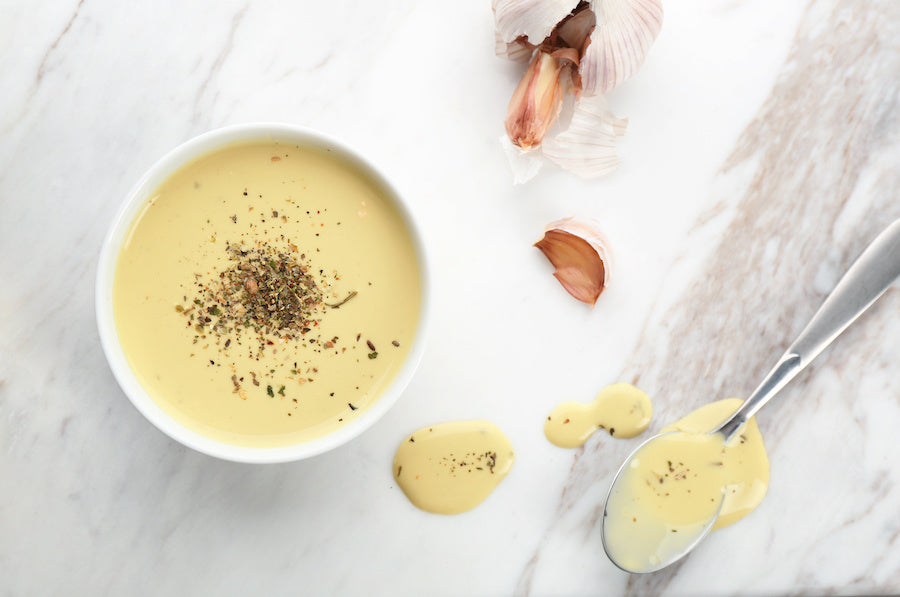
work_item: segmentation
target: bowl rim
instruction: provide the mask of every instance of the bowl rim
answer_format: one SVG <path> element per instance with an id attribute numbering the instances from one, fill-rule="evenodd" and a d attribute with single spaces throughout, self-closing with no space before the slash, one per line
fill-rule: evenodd
<path id="1" fill-rule="evenodd" d="M 108 228 L 99 254 L 95 284 L 95 314 L 103 352 L 117 382 L 134 407 L 159 430 L 181 444 L 202 453 L 225 460 L 248 463 L 274 463 L 295 461 L 318 455 L 347 443 L 369 428 L 395 404 L 411 380 L 422 359 L 431 315 L 430 269 L 420 227 L 408 202 L 395 186 L 374 164 L 353 148 L 329 135 L 310 128 L 286 123 L 261 121 L 235 124 L 215 129 L 189 139 L 164 154 L 142 175 L 125 196 Z M 296 444 L 274 447 L 253 447 L 236 445 L 209 438 L 187 427 L 165 412 L 141 385 L 128 363 L 117 334 L 113 314 L 112 294 L 115 268 L 120 250 L 129 228 L 155 188 L 183 165 L 216 149 L 233 144 L 254 141 L 278 141 L 302 144 L 330 151 L 360 170 L 382 189 L 397 210 L 408 230 L 418 261 L 420 284 L 419 318 L 410 350 L 403 364 L 391 382 L 360 415 L 331 433 Z"/>

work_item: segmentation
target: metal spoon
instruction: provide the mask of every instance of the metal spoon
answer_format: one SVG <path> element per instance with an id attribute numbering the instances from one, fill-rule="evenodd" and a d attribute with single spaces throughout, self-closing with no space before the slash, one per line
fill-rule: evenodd
<path id="1" fill-rule="evenodd" d="M 732 416 L 710 433 L 721 434 L 726 442 L 736 434 L 752 416 L 774 396 L 886 291 L 900 276 L 900 218 L 881 232 L 863 252 L 845 274 L 804 329 L 757 388 Z M 607 522 L 611 497 L 621 498 L 627 490 L 617 486 L 624 470 L 631 465 L 633 458 L 648 444 L 672 432 L 651 437 L 630 454 L 617 472 L 605 501 L 601 533 L 604 550 L 615 565 L 628 572 L 639 573 L 651 572 L 664 568 L 685 556 L 710 532 L 721 508 L 721 499 L 715 513 L 705 525 L 700 525 L 688 536 L 681 535 L 678 549 L 655 561 L 651 556 L 645 566 L 617 560 L 613 554 L 624 538 L 613 531 L 613 537 L 608 534 Z"/>

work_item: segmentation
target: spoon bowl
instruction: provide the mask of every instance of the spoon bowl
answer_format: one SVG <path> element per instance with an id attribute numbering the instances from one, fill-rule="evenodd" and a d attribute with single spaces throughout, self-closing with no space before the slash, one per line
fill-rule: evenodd
<path id="1" fill-rule="evenodd" d="M 660 518 L 654 516 L 635 501 L 632 488 L 642 480 L 634 478 L 637 468 L 633 466 L 646 451 L 661 441 L 676 438 L 680 435 L 698 435 L 675 430 L 658 434 L 641 443 L 626 459 L 616 473 L 604 507 L 601 525 L 601 538 L 604 549 L 612 563 L 626 572 L 647 573 L 658 571 L 693 549 L 713 528 L 724 503 L 724 493 L 719 492 L 715 503 L 704 504 L 694 522 L 688 524 L 668 525 Z M 617 537 L 628 534 L 628 542 L 614 540 L 608 543 L 608 537 Z"/>

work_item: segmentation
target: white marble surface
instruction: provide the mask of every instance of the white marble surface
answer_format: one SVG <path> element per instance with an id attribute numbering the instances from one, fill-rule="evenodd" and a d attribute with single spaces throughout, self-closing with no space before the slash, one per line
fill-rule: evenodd
<path id="1" fill-rule="evenodd" d="M 900 213 L 900 4 L 890 0 L 724 0 L 668 3 L 662 32 L 639 75 L 610 94 L 612 109 L 630 119 L 617 172 L 587 183 L 549 168 L 527 185 L 514 186 L 498 138 L 519 67 L 494 57 L 490 0 L 451 2 L 115 2 L 108 0 L 11 1 L 0 9 L 0 388 L 0 595 L 284 594 L 335 595 L 667 594 L 671 595 L 900 593 L 900 447 L 900 290 L 889 294 L 758 417 L 773 463 L 771 490 L 749 518 L 710 537 L 683 565 L 655 575 L 629 578 L 604 559 L 598 536 L 598 509 L 614 468 L 635 442 L 595 436 L 582 451 L 556 449 L 542 435 L 543 418 L 561 399 L 589 400 L 605 383 L 634 380 L 653 397 L 657 412 L 651 430 L 711 399 L 748 393 L 870 237 Z M 271 119 L 311 126 L 343 139 L 371 157 L 412 200 L 429 243 L 436 294 L 433 334 L 420 370 L 397 406 L 371 430 L 343 448 L 306 462 L 252 467 L 219 461 L 181 448 L 146 422 L 120 392 L 102 356 L 92 312 L 95 262 L 103 234 L 124 193 L 159 156 L 185 139 L 223 124 Z M 493 495 L 476 510 L 452 518 L 427 514 L 412 507 L 392 481 L 390 465 L 397 442 L 423 424 L 470 418 L 488 418 L 504 429 L 518 451 L 515 467 Z M 568 215 L 597 217 L 614 244 L 617 267 L 610 287 L 592 311 L 565 295 L 534 243 L 548 221 Z"/>

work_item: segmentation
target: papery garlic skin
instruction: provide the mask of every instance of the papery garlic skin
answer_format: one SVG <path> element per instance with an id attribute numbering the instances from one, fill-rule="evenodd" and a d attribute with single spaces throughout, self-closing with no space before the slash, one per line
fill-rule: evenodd
<path id="1" fill-rule="evenodd" d="M 510 42 L 505 41 L 499 32 L 495 31 L 495 54 L 502 57 L 515 62 L 528 63 L 532 57 L 536 46 L 528 42 L 524 36 L 519 37 Z"/>
<path id="2" fill-rule="evenodd" d="M 560 75 L 559 59 L 539 49 L 535 54 L 525 74 L 519 83 L 509 103 L 505 127 L 511 141 L 523 149 L 527 150 L 540 144 L 549 129 L 557 119 L 562 103 L 563 92 Z"/>
<path id="3" fill-rule="evenodd" d="M 594 221 L 566 218 L 548 224 L 545 230 L 544 237 L 534 245 L 541 250 L 556 269 L 554 275 L 570 295 L 578 300 L 594 306 L 600 295 L 607 286 L 612 266 L 608 240 Z"/>
<path id="4" fill-rule="evenodd" d="M 511 42 L 520 36 L 525 36 L 529 42 L 537 46 L 552 32 L 556 25 L 577 7 L 579 0 L 493 0 L 492 6 L 495 17 L 495 30 L 505 42 Z"/>
<path id="5" fill-rule="evenodd" d="M 581 9 L 565 19 L 558 25 L 555 31 L 559 39 L 569 47 L 575 49 L 579 52 L 579 56 L 584 52 L 589 42 L 591 33 L 593 32 L 596 26 L 596 16 L 593 11 L 589 9 Z"/>
<path id="6" fill-rule="evenodd" d="M 596 0 L 589 3 L 596 16 L 597 25 L 590 36 L 590 42 L 585 50 L 579 67 L 584 93 L 590 95 L 606 93 L 633 75 L 642 65 L 651 45 L 661 30 L 663 15 L 661 0 Z"/>
<path id="7" fill-rule="evenodd" d="M 512 143 L 506 134 L 499 136 L 499 142 L 505 153 L 508 161 L 513 178 L 513 184 L 517 185 L 526 183 L 532 179 L 539 173 L 543 166 L 545 161 L 540 150 L 525 151 Z"/>
<path id="8" fill-rule="evenodd" d="M 575 107 L 572 118 L 566 130 L 553 137 L 545 139 L 542 146 L 543 155 L 556 164 L 586 179 L 598 178 L 615 169 L 620 162 L 616 148 L 617 138 L 624 134 L 628 120 L 617 118 L 610 112 L 603 96 L 582 98 Z"/>

